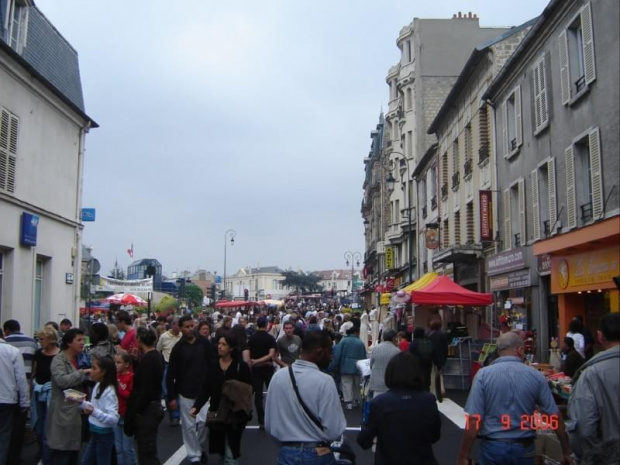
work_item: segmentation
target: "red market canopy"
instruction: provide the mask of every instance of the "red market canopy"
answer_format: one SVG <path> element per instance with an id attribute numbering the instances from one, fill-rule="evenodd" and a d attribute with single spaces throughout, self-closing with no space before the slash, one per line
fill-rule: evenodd
<path id="1" fill-rule="evenodd" d="M 217 308 L 228 308 L 257 305 L 257 302 L 249 301 L 220 301 L 215 304 L 216 309 Z"/>
<path id="2" fill-rule="evenodd" d="M 457 284 L 446 276 L 439 276 L 422 289 L 412 291 L 412 300 L 414 304 L 423 305 L 454 305 L 477 306 L 484 306 L 491 305 L 494 301 L 491 293 L 480 293 L 469 290 Z"/>

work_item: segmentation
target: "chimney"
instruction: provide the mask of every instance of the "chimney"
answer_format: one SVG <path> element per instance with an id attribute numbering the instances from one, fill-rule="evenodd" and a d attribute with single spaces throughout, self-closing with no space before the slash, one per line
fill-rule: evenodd
<path id="1" fill-rule="evenodd" d="M 462 18 L 462 14 L 459 10 L 458 14 L 458 18 L 461 19 Z"/>
<path id="2" fill-rule="evenodd" d="M 472 15 L 471 11 L 469 12 L 468 13 L 468 17 L 467 15 L 468 19 L 472 19 Z"/>

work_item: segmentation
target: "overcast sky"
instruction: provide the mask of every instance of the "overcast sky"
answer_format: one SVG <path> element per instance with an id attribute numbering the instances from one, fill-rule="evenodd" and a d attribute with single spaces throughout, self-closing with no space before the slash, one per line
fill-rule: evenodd
<path id="1" fill-rule="evenodd" d="M 102 264 L 102 274 L 107 274 L 116 260 L 125 268 L 131 261 L 126 251 L 134 243 L 135 258 L 158 258 L 166 273 L 202 268 L 223 274 L 225 230 L 232 228 L 237 232 L 234 247 L 227 247 L 227 274 L 245 266 L 270 266 L 309 270 L 345 268 L 344 251 L 364 251 L 364 230 L 360 212 L 364 174 L 363 158 L 370 152 L 370 132 L 376 126 L 381 108 L 387 108 L 388 90 L 385 79 L 389 67 L 399 62 L 399 52 L 395 43 L 399 30 L 414 18 L 449 18 L 460 10 L 476 12 L 483 27 L 516 26 L 542 13 L 547 0 L 498 1 L 298 0 L 255 0 L 237 1 L 187 0 L 176 2 L 160 0 L 35 0 L 40 9 L 79 53 L 86 113 L 101 125 L 87 136 L 83 206 L 97 208 L 96 223 L 85 223 L 84 240 Z"/>

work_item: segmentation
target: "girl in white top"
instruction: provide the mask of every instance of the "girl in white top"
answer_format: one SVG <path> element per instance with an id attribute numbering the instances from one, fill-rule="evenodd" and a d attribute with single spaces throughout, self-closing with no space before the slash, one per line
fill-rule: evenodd
<path id="1" fill-rule="evenodd" d="M 91 437 L 83 456 L 82 465 L 99 465 L 111 463 L 112 454 L 114 443 L 114 436 L 113 429 L 119 421 L 118 406 L 116 367 L 114 361 L 110 355 L 99 357 L 93 357 L 92 362 L 91 380 L 96 382 L 90 402 L 85 401 L 80 405 L 85 414 L 89 416 L 89 424 Z"/>
<path id="2" fill-rule="evenodd" d="M 565 336 L 572 338 L 574 342 L 574 347 L 585 360 L 585 341 L 584 337 L 581 332 L 583 330 L 583 326 L 579 320 L 573 319 L 569 324 L 569 331 Z"/>

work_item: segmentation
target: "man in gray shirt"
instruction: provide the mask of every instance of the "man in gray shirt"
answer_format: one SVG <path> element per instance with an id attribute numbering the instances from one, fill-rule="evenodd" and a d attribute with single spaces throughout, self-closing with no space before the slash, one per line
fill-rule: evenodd
<path id="1" fill-rule="evenodd" d="M 400 352 L 399 348 L 396 345 L 396 331 L 392 330 L 386 330 L 383 334 L 383 342 L 377 345 L 372 351 L 370 358 L 371 375 L 370 378 L 369 389 L 372 393 L 373 398 L 389 390 L 385 383 L 385 373 L 388 363 L 394 356 Z"/>
<path id="2" fill-rule="evenodd" d="M 328 445 L 340 437 L 346 428 L 346 422 L 333 378 L 319 370 L 328 368 L 332 355 L 332 343 L 330 335 L 325 331 L 312 331 L 305 336 L 301 356 L 291 367 L 277 371 L 271 381 L 267 395 L 265 418 L 265 428 L 281 445 L 278 462 L 281 465 L 287 465 L 296 463 L 330 465 L 335 465 L 335 459 Z M 303 408 L 291 380 L 294 379 L 300 398 L 307 409 Z"/>
<path id="3" fill-rule="evenodd" d="M 289 320 L 283 324 L 284 335 L 277 340 L 277 349 L 280 357 L 275 359 L 276 363 L 281 367 L 285 368 L 294 363 L 299 358 L 302 347 L 302 341 L 300 337 L 294 334 L 294 329 L 295 327 L 294 322 Z"/>

